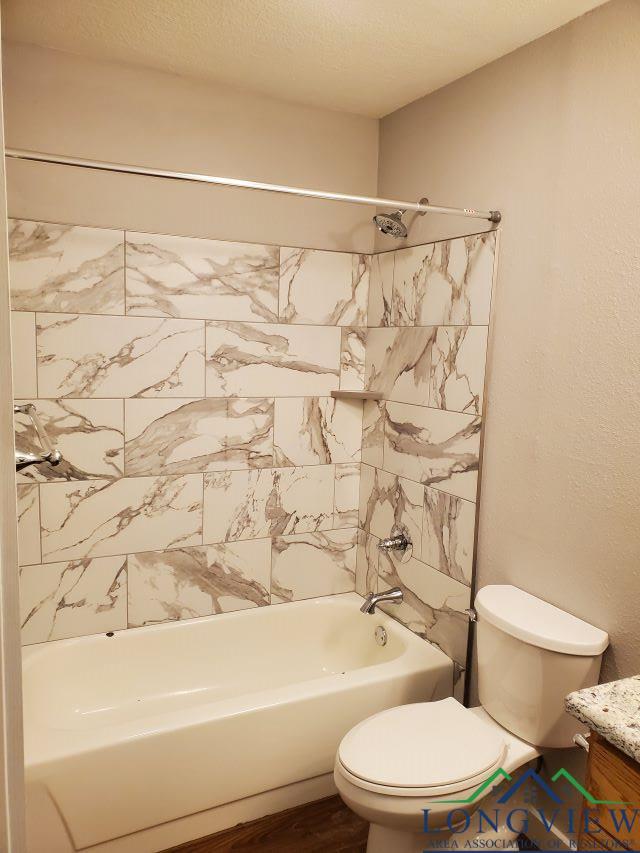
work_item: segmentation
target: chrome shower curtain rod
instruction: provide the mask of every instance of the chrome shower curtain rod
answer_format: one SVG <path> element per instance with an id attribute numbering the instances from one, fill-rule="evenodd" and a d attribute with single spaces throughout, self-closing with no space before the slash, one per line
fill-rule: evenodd
<path id="1" fill-rule="evenodd" d="M 290 186 L 193 173 L 162 170 L 130 165 L 112 163 L 20 149 L 5 148 L 5 157 L 14 159 L 55 164 L 93 170 L 137 175 L 273 192 L 305 197 L 373 206 L 398 208 L 423 213 L 427 212 L 484 219 L 494 223 L 500 222 L 501 216 L 500 211 L 485 211 L 468 208 L 453 208 L 415 202 L 409 202 L 393 199 L 336 193 Z"/>

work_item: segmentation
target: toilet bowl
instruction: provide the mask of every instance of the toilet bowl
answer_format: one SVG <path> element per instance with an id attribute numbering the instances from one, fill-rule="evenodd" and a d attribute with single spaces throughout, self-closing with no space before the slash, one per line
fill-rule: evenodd
<path id="1" fill-rule="evenodd" d="M 474 846 L 516 850 L 517 831 L 499 822 L 500 811 L 490 800 L 503 794 L 495 789 L 513 773 L 538 757 L 542 747 L 571 747 L 575 723 L 564 711 L 563 697 L 573 690 L 597 683 L 602 653 L 608 644 L 608 634 L 514 587 L 492 585 L 481 590 L 475 600 L 478 617 L 478 678 L 481 706 L 469 710 L 452 697 L 435 702 L 404 705 L 381 712 L 356 725 L 341 741 L 335 760 L 334 779 L 342 799 L 356 813 L 371 823 L 366 853 L 419 853 L 426 849 L 446 848 L 446 841 L 455 834 L 456 850 Z M 496 826 L 478 836 L 470 818 L 479 807 L 498 815 Z"/>
<path id="2" fill-rule="evenodd" d="M 451 697 L 442 701 L 401 706 L 374 715 L 351 730 L 341 743 L 335 760 L 334 777 L 340 796 L 352 810 L 372 824 L 367 853 L 423 851 L 431 838 L 437 838 L 440 843 L 460 827 L 504 779 L 499 769 L 509 773 L 540 755 L 536 748 L 505 731 L 481 708 L 467 709 Z M 475 791 L 495 774 L 495 780 L 474 797 Z M 463 805 L 450 800 L 471 800 Z M 425 809 L 429 813 L 425 828 Z"/>

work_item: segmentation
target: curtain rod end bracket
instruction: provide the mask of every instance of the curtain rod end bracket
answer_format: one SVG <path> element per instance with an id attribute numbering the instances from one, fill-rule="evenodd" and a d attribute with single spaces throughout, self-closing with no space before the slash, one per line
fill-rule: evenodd
<path id="1" fill-rule="evenodd" d="M 502 216 L 500 211 L 494 210 L 495 211 L 490 211 L 490 215 L 489 220 L 493 223 L 497 224 L 501 222 Z"/>

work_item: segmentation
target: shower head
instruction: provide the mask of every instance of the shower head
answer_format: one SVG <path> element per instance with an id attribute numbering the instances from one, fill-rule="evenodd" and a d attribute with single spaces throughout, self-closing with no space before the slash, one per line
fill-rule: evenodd
<path id="1" fill-rule="evenodd" d="M 377 227 L 383 234 L 399 238 L 403 238 L 407 236 L 408 232 L 406 226 L 402 221 L 402 217 L 405 211 L 401 209 L 393 213 L 387 214 L 379 214 L 374 216 L 373 220 Z"/>
<path id="2" fill-rule="evenodd" d="M 402 217 L 407 210 L 399 209 L 392 213 L 388 213 L 378 214 L 373 217 L 373 221 L 378 229 L 384 234 L 399 239 L 407 238 L 408 230 L 406 226 L 402 221 Z M 419 200 L 419 204 L 427 206 L 430 202 L 424 197 Z M 418 211 L 418 215 L 422 216 L 427 211 Z"/>

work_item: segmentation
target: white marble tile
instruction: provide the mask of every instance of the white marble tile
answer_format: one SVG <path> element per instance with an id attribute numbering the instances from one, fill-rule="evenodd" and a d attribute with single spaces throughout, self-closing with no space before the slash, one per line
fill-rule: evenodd
<path id="1" fill-rule="evenodd" d="M 488 233 L 399 250 L 396 254 L 393 292 L 392 325 L 488 325 L 489 316 L 495 247 L 495 232 Z"/>
<path id="2" fill-rule="evenodd" d="M 36 321 L 34 313 L 11 311 L 11 320 L 12 364 L 13 392 L 14 398 L 29 398 L 38 396 L 38 390 L 36 366 Z"/>
<path id="3" fill-rule="evenodd" d="M 241 470 L 204 474 L 204 497 L 203 538 L 205 543 L 213 543 L 267 537 L 271 535 L 274 511 L 278 504 L 278 498 L 273 469 Z"/>
<path id="4" fill-rule="evenodd" d="M 147 399 L 138 398 L 125 400 L 125 468 L 127 476 L 194 473 L 226 468 L 227 401 L 222 399 Z"/>
<path id="5" fill-rule="evenodd" d="M 395 256 L 397 252 L 385 252 L 371 256 L 371 267 L 367 322 L 369 327 L 391 326 L 392 322 L 391 318 Z"/>
<path id="6" fill-rule="evenodd" d="M 245 321 L 276 321 L 278 310 L 279 247 L 182 237 L 127 232 L 127 313 L 138 315 Z"/>
<path id="7" fill-rule="evenodd" d="M 198 617 L 267 605 L 270 601 L 271 539 L 253 540 L 130 555 L 128 561 L 129 625 L 134 627 L 168 621 Z"/>
<path id="8" fill-rule="evenodd" d="M 267 605 L 270 603 L 271 558 L 271 539 L 263 539 L 239 542 L 221 543 L 206 546 L 209 573 L 215 580 L 214 613 L 227 612 Z"/>
<path id="9" fill-rule="evenodd" d="M 415 325 L 416 307 L 416 291 L 420 277 L 423 273 L 425 258 L 430 258 L 433 252 L 433 243 L 429 245 L 405 248 L 395 251 L 392 294 L 391 299 L 390 321 L 386 324 L 394 327 Z"/>
<path id="10" fill-rule="evenodd" d="M 449 412 L 398 403 L 387 403 L 387 418 L 385 428 L 384 467 L 389 471 L 472 501 L 476 499 L 477 476 L 479 460 L 480 418 L 469 415 Z"/>
<path id="11" fill-rule="evenodd" d="M 270 467 L 273 463 L 273 398 L 227 400 L 220 398 L 164 400 L 139 398 L 125 401 L 126 444 L 125 448 L 126 476 L 192 473 L 250 467 Z"/>
<path id="12" fill-rule="evenodd" d="M 334 519 L 334 528 L 358 527 L 360 479 L 360 463 L 348 463 L 346 464 L 336 464 L 335 470 Z"/>
<path id="13" fill-rule="evenodd" d="M 353 318 L 353 325 L 368 326 L 368 310 L 369 294 L 371 279 L 371 270 L 372 256 L 368 254 L 352 254 L 352 288 L 354 308 L 349 312 Z"/>
<path id="14" fill-rule="evenodd" d="M 14 219 L 9 221 L 10 280 L 12 306 L 15 310 L 32 311 L 73 312 L 96 314 L 124 314 L 124 232 L 115 230 L 64 225 Z"/>
<path id="15" fill-rule="evenodd" d="M 37 314 L 38 377 L 39 397 L 100 397 L 105 398 L 143 396 L 148 397 L 199 397 L 204 395 L 204 322 L 189 320 L 166 320 L 149 318 L 98 316 L 70 314 Z"/>
<path id="16" fill-rule="evenodd" d="M 208 322 L 206 337 L 207 369 L 206 380 L 206 396 L 326 396 L 339 386 L 341 333 L 340 328 L 261 324 Z"/>
<path id="17" fill-rule="evenodd" d="M 18 554 L 20 566 L 41 563 L 40 538 L 40 516 L 38 486 L 34 485 L 17 484 L 17 491 Z"/>
<path id="18" fill-rule="evenodd" d="M 368 330 L 366 361 L 366 390 L 381 392 L 385 400 L 391 400 L 425 406 L 429 405 L 429 399 L 432 382 L 432 347 L 438 331 L 433 327 L 425 328 L 381 328 Z"/>
<path id="19" fill-rule="evenodd" d="M 329 397 L 276 397 L 275 405 L 274 452 L 276 465 L 287 466 L 355 462 L 360 460 L 362 425 L 362 402 L 357 400 L 339 400 Z"/>
<path id="20" fill-rule="evenodd" d="M 414 557 L 420 558 L 421 550 L 424 492 L 424 488 L 418 483 L 363 464 L 361 470 L 359 509 L 359 527 L 368 532 L 373 533 L 379 538 L 391 537 L 393 529 L 400 529 L 411 543 L 411 552 Z"/>
<path id="21" fill-rule="evenodd" d="M 255 398 L 229 398 L 227 412 L 227 433 L 226 440 L 227 446 L 226 459 L 227 467 L 232 469 L 248 467 L 271 467 L 274 463 L 274 428 L 275 402 L 273 397 L 257 397 Z"/>
<path id="22" fill-rule="evenodd" d="M 427 274 L 421 278 L 416 295 L 416 325 L 438 324 L 487 325 L 489 320 L 496 239 L 495 231 L 474 236 L 455 239 L 439 244 Z"/>
<path id="23" fill-rule="evenodd" d="M 291 601 L 352 591 L 355 587 L 357 540 L 357 529 L 347 529 L 313 533 L 280 536 L 273 539 L 271 603 Z"/>
<path id="24" fill-rule="evenodd" d="M 431 348 L 432 359 L 431 384 L 429 403 L 432 407 L 472 414 L 481 414 L 482 408 L 488 326 L 468 326 L 462 327 L 442 326 L 437 329 L 435 340 Z"/>
<path id="25" fill-rule="evenodd" d="M 49 483 L 41 485 L 42 554 L 45 562 L 76 559 L 88 556 L 103 556 L 198 544 L 202 543 L 202 475 L 192 474 L 179 477 L 155 477 L 125 478 L 113 481 L 98 480 L 72 483 Z"/>
<path id="26" fill-rule="evenodd" d="M 422 550 L 422 560 L 436 569 L 465 584 L 471 586 L 476 504 L 461 499 L 426 486 L 425 491 Z"/>
<path id="27" fill-rule="evenodd" d="M 398 562 L 381 553 L 379 559 L 379 591 L 398 586 L 404 591 L 404 602 L 399 605 L 383 605 L 383 609 L 403 623 L 414 632 L 440 647 L 448 656 L 461 665 L 465 666 L 469 622 L 464 610 L 470 607 L 470 588 L 413 558 L 405 562 Z"/>
<path id="28" fill-rule="evenodd" d="M 221 472 L 205 474 L 204 507 L 204 542 L 210 543 L 259 538 L 275 535 L 330 529 L 333 524 L 334 492 L 334 465 L 319 465 L 304 467 Z"/>
<path id="29" fill-rule="evenodd" d="M 346 253 L 297 248 L 282 248 L 280 255 L 280 322 L 316 325 L 346 326 L 353 325 L 366 325 L 366 315 L 369 281 L 369 265 L 365 256 Z"/>
<path id="30" fill-rule="evenodd" d="M 384 401 L 365 400 L 363 406 L 363 425 L 361 459 L 362 462 L 375 467 L 383 468 L 384 429 L 386 414 Z"/>
<path id="31" fill-rule="evenodd" d="M 274 469 L 278 504 L 272 508 L 272 519 L 271 530 L 274 535 L 320 531 L 329 529 L 333 526 L 334 486 L 335 471 L 332 464 L 303 467 Z"/>
<path id="32" fill-rule="evenodd" d="M 378 559 L 379 551 L 378 547 L 379 539 L 372 534 L 359 529 L 356 562 L 356 570 L 355 591 L 364 597 L 373 592 L 377 592 L 378 586 Z"/>
<path id="33" fill-rule="evenodd" d="M 49 436 L 62 455 L 62 462 L 56 466 L 44 465 L 32 466 L 17 474 L 18 482 L 43 482 L 59 480 L 114 479 L 123 475 L 123 454 L 124 436 L 122 400 L 86 400 L 82 399 L 40 400 L 22 401 L 32 402 Z M 22 451 L 40 452 L 40 443 L 31 421 L 25 415 L 15 415 L 16 445 Z"/>
<path id="34" fill-rule="evenodd" d="M 362 327 L 343 327 L 342 332 L 340 375 L 340 390 L 364 390 L 365 386 L 366 354 L 366 343 L 367 329 Z"/>
<path id="35" fill-rule="evenodd" d="M 126 574 L 126 556 L 113 556 L 94 559 L 87 558 L 70 562 L 60 562 L 23 567 L 20 574 L 20 600 L 23 643 L 28 644 L 124 629 L 127 625 Z"/>

